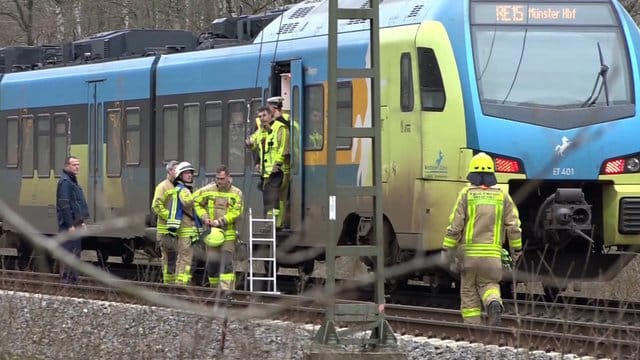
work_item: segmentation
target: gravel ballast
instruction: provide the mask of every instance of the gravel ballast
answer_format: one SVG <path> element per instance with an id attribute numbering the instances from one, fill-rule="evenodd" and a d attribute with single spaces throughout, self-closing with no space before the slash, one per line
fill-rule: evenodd
<path id="1" fill-rule="evenodd" d="M 0 359 L 87 359 L 91 358 L 140 359 L 303 359 L 306 347 L 310 345 L 317 328 L 312 326 L 275 321 L 228 321 L 224 352 L 220 353 L 222 322 L 177 310 L 155 307 L 143 306 L 5 291 L 0 292 Z M 501 347 L 408 336 L 398 336 L 398 350 L 407 354 L 407 359 L 541 359 L 592 359 L 587 357 L 540 352 L 527 352 L 508 347 Z"/>

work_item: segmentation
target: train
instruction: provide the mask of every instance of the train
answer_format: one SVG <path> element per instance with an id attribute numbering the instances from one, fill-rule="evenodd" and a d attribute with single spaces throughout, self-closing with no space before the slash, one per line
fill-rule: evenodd
<path id="1" fill-rule="evenodd" d="M 382 158 L 385 264 L 389 267 L 439 252 L 457 192 L 466 186 L 467 165 L 474 154 L 484 152 L 494 157 L 499 187 L 510 193 L 518 206 L 523 229 L 524 255 L 517 268 L 543 283 L 544 288 L 556 292 L 571 281 L 610 280 L 634 256 L 640 244 L 640 121 L 638 110 L 640 30 L 621 4 L 614 0 L 561 1 L 479 0 L 386 0 L 380 4 L 380 39 Z M 147 214 L 144 221 L 123 233 L 102 227 L 100 235 L 83 242 L 107 255 L 129 257 L 131 249 L 152 249 L 155 244 L 150 206 L 154 185 L 165 177 L 165 163 L 172 159 L 188 160 L 196 167 L 195 181 L 201 186 L 213 178 L 216 166 L 224 162 L 245 195 L 245 207 L 260 214 L 262 204 L 251 154 L 246 151 L 243 140 L 251 130 L 256 109 L 270 96 L 281 95 L 292 120 L 291 143 L 290 227 L 277 235 L 295 240 L 290 250 L 319 249 L 314 258 L 287 261 L 287 255 L 279 258 L 283 265 L 312 270 L 314 259 L 322 259 L 328 213 L 327 172 L 327 78 L 328 0 L 305 0 L 268 19 L 251 37 L 224 46 L 91 61 L 101 46 L 88 47 L 84 62 L 4 73 L 0 79 L 0 154 L 0 198 L 45 234 L 55 234 L 55 185 L 63 157 L 70 153 L 82 159 L 79 181 L 88 194 L 93 225 L 113 218 Z M 366 79 L 344 78 L 337 82 L 337 121 L 341 126 L 368 127 L 372 125 L 370 87 Z M 364 139 L 337 140 L 337 184 L 364 186 L 372 184 L 371 142 Z M 339 22 L 338 66 L 345 68 L 365 68 L 369 52 L 368 21 L 348 20 Z M 356 202 L 337 200 L 336 215 L 340 225 L 339 245 L 371 242 L 371 215 Z M 448 271 L 426 264 L 404 275 L 400 281 L 418 280 L 436 287 L 451 281 Z M 5 223 L 2 228 L 6 245 L 20 248 L 21 235 Z M 341 7 L 368 7 L 368 0 L 344 0 Z M 247 27 L 223 25 L 236 33 Z"/>

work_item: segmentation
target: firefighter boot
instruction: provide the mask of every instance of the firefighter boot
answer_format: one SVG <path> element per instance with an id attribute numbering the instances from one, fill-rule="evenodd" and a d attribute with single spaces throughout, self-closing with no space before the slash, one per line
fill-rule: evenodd
<path id="1" fill-rule="evenodd" d="M 495 300 L 491 302 L 490 302 L 487 308 L 488 322 L 489 325 L 492 326 L 500 325 L 501 323 L 502 306 L 499 301 Z"/>

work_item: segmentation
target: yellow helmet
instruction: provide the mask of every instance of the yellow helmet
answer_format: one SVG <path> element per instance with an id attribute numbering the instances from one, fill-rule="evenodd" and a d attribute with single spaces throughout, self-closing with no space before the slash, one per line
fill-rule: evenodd
<path id="1" fill-rule="evenodd" d="M 205 244 L 206 245 L 212 247 L 217 247 L 221 246 L 224 242 L 225 241 L 224 237 L 224 233 L 222 229 L 216 227 L 212 227 L 209 232 L 204 238 L 203 240 Z"/>
<path id="2" fill-rule="evenodd" d="M 475 172 L 488 173 L 495 173 L 494 162 L 490 156 L 483 152 L 474 155 L 469 164 L 469 173 Z"/>

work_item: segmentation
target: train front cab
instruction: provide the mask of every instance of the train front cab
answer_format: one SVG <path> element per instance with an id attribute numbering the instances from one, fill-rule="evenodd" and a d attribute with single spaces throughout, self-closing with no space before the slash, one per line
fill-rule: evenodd
<path id="1" fill-rule="evenodd" d="M 638 214 L 640 190 L 637 174 L 640 167 L 636 143 L 627 136 L 637 130 L 637 93 L 638 71 L 634 51 L 638 38 L 638 28 L 610 2 L 595 1 L 588 3 L 559 3 L 548 6 L 568 14 L 579 14 L 558 19 L 547 19 L 532 26 L 522 22 L 510 21 L 492 11 L 494 4 L 471 2 L 471 28 L 476 72 L 482 75 L 471 74 L 471 95 L 477 88 L 481 106 L 475 108 L 474 124 L 482 151 L 490 152 L 496 158 L 501 186 L 510 193 L 519 206 L 526 252 L 518 270 L 550 286 L 562 288 L 573 280 L 610 280 L 627 264 L 640 240 L 640 218 Z M 518 11 L 528 5 L 518 4 L 508 11 Z M 506 61 L 508 52 L 518 55 L 510 62 Z M 536 16 L 535 11 L 524 16 Z"/>
<path id="2" fill-rule="evenodd" d="M 420 254 L 434 254 L 441 248 L 442 238 L 458 191 L 466 185 L 467 165 L 473 154 L 486 149 L 472 149 L 468 148 L 462 89 L 455 57 L 447 31 L 440 22 L 425 21 L 421 24 L 415 39 L 416 57 L 412 73 L 419 75 L 413 92 L 420 95 L 417 106 L 422 107 L 419 119 L 402 109 L 403 103 L 389 92 L 392 86 L 383 87 L 383 182 L 385 189 L 385 211 L 395 232 L 401 251 L 398 261 Z M 527 281 L 542 280 L 546 288 L 563 288 L 572 279 L 581 280 L 590 279 L 606 281 L 612 278 L 629 262 L 639 243 L 640 223 L 639 209 L 640 189 L 637 178 L 638 156 L 634 154 L 610 159 L 602 163 L 601 175 L 592 181 L 550 181 L 528 180 L 525 171 L 527 164 L 499 153 L 491 153 L 499 160 L 498 173 L 499 186 L 512 195 L 518 204 L 523 227 L 523 239 L 527 250 L 522 264 L 534 264 L 521 270 L 538 276 L 529 277 Z M 592 209 L 588 224 L 582 224 L 580 230 L 594 240 L 591 244 L 575 231 L 566 239 L 566 229 L 550 229 L 556 233 L 565 233 L 559 237 L 541 235 L 539 217 L 563 213 L 567 207 L 578 223 L 587 209 Z M 426 271 L 416 272 L 427 282 L 437 284 L 443 279 L 431 260 L 425 262 Z M 395 61 L 388 57 L 382 57 L 383 68 L 402 69 L 402 60 L 389 66 L 383 64 Z M 421 152 L 421 163 L 416 165 L 411 158 L 403 155 L 414 150 Z M 626 168 L 614 175 L 605 172 L 612 167 Z M 524 198 L 520 195 L 527 188 L 537 189 Z M 585 196 L 583 201 L 573 198 L 581 193 Z M 393 76 L 383 72 L 383 81 Z M 566 188 L 580 189 L 581 191 L 561 190 Z M 406 204 L 411 204 L 409 217 Z M 383 42 L 385 32 L 380 32 Z M 545 204 L 549 197 L 560 200 L 550 200 Z"/>
<path id="3" fill-rule="evenodd" d="M 428 256 L 421 260 L 422 269 L 417 269 L 407 276 L 423 281 L 429 285 L 439 285 L 448 281 L 437 261 L 450 212 L 459 190 L 466 185 L 466 168 L 472 152 L 464 149 L 466 144 L 465 116 L 462 99 L 462 90 L 457 68 L 457 63 L 448 33 L 443 24 L 436 21 L 424 21 L 419 24 L 381 30 L 382 52 L 395 56 L 383 56 L 381 60 L 382 76 L 382 122 L 383 126 L 382 177 L 384 195 L 383 204 L 388 224 L 400 250 L 395 259 L 389 259 L 387 266 L 406 261 L 414 257 Z"/>

